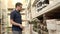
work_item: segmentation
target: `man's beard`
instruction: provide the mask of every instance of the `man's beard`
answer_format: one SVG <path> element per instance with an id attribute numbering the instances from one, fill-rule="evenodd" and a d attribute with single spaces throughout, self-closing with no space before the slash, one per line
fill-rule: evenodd
<path id="1" fill-rule="evenodd" d="M 17 10 L 20 12 L 22 10 Z"/>

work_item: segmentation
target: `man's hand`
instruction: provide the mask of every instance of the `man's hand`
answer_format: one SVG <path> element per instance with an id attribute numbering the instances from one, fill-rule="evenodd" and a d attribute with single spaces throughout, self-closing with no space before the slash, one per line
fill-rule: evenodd
<path id="1" fill-rule="evenodd" d="M 24 28 L 20 23 L 20 28 L 24 29 Z"/>
<path id="2" fill-rule="evenodd" d="M 24 26 L 23 28 L 22 24 L 19 24 L 15 22 L 11 19 L 10 21 L 11 23 L 12 24 L 16 26 L 18 26 L 24 30 Z"/>

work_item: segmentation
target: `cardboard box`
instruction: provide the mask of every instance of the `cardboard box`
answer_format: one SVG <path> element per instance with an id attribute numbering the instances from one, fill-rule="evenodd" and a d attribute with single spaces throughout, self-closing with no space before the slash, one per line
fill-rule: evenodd
<path id="1" fill-rule="evenodd" d="M 60 31 L 57 31 L 57 34 L 60 34 Z"/>
<path id="2" fill-rule="evenodd" d="M 60 31 L 60 21 L 56 21 L 57 29 L 57 31 Z"/>
<path id="3" fill-rule="evenodd" d="M 50 30 L 56 30 L 56 19 L 49 19 L 51 20 L 46 20 L 47 25 L 47 29 Z"/>
<path id="4" fill-rule="evenodd" d="M 55 30 L 48 30 L 49 34 L 57 34 L 57 31 Z"/>

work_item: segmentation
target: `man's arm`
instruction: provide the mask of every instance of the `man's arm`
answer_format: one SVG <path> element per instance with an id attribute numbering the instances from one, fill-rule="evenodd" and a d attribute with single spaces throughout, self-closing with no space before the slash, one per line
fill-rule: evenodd
<path id="1" fill-rule="evenodd" d="M 23 28 L 22 24 L 19 24 L 13 21 L 13 19 L 10 19 L 11 24 L 15 25 L 16 26 L 20 26 L 18 27 Z"/>

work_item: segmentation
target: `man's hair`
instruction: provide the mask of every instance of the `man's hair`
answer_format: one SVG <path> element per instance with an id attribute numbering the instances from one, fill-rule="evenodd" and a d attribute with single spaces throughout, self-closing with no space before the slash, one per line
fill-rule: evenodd
<path id="1" fill-rule="evenodd" d="M 22 4 L 23 3 L 17 2 L 15 6 L 16 7 L 22 5 Z"/>

